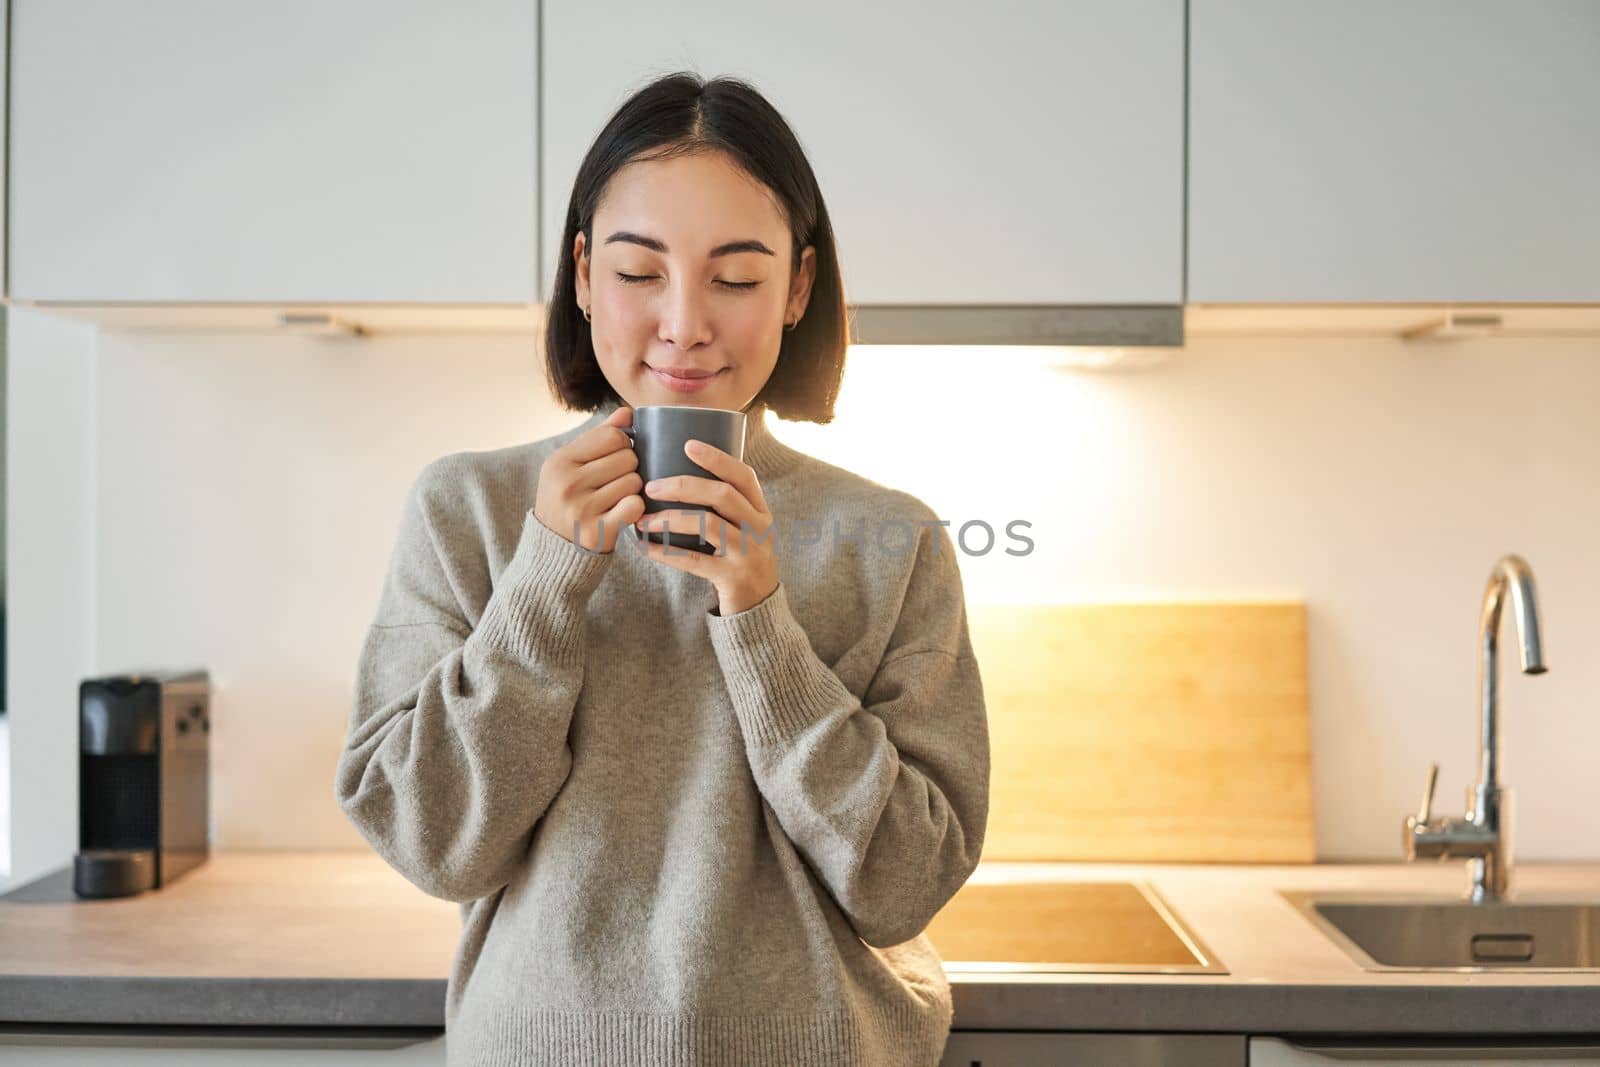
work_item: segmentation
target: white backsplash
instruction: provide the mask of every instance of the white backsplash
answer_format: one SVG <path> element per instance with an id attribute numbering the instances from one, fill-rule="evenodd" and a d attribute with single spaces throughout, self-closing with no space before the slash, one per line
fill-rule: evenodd
<path id="1" fill-rule="evenodd" d="M 1002 533 L 995 552 L 961 558 L 969 598 L 992 600 L 1234 599 L 1300 597 L 1308 601 L 1318 853 L 1322 860 L 1398 861 L 1401 818 L 1417 804 L 1430 758 L 1442 761 L 1437 808 L 1457 812 L 1476 769 L 1476 621 L 1483 585 L 1501 552 L 1524 554 L 1538 577 L 1550 674 L 1503 676 L 1503 778 L 1515 791 L 1518 859 L 1600 858 L 1600 822 L 1573 816 L 1592 807 L 1586 755 L 1600 748 L 1600 564 L 1600 339 L 1480 340 L 1421 348 L 1386 339 L 1205 339 L 1163 366 L 1133 373 L 1051 371 L 1034 351 L 855 349 L 834 425 L 772 425 L 792 445 L 920 496 L 955 527 L 982 518 Z M 580 420 L 549 400 L 532 336 L 442 335 L 335 340 L 251 335 L 102 334 L 13 308 L 11 335 L 11 661 L 17 868 L 61 862 L 74 848 L 74 694 L 78 676 L 148 666 L 207 666 L 216 685 L 213 800 L 218 844 L 227 847 L 365 847 L 334 803 L 332 783 L 361 635 L 376 604 L 404 493 L 421 467 L 436 455 L 542 438 Z M 1031 555 L 1006 556 L 1005 522 L 1030 521 Z"/>

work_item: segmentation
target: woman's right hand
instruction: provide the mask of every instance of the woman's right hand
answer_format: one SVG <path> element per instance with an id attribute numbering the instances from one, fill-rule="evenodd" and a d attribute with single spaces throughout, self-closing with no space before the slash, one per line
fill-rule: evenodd
<path id="1" fill-rule="evenodd" d="M 575 522 L 580 534 L 575 543 L 592 552 L 611 552 L 623 528 L 638 521 L 645 514 L 645 502 L 641 493 L 643 482 L 637 471 L 638 459 L 628 435 L 617 428 L 632 425 L 632 408 L 621 405 L 605 421 L 552 452 L 541 467 L 534 512 L 538 521 L 572 543 Z"/>

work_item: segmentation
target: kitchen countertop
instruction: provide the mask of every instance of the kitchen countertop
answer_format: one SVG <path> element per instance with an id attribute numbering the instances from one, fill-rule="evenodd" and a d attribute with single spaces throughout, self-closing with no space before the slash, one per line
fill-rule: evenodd
<path id="1" fill-rule="evenodd" d="M 136 897 L 101 901 L 0 899 L 0 1023 L 394 1027 L 442 1027 L 445 983 L 459 930 L 459 908 L 419 892 L 370 852 L 215 852 L 207 863 L 165 888 Z M 1224 974 L 999 973 L 951 970 L 956 1029 L 1392 1034 L 1600 1034 L 1600 973 L 1437 973 L 1364 971 L 1277 892 L 1284 889 L 1395 892 L 1456 899 L 1467 884 L 1464 862 L 1408 865 L 982 864 L 971 881 L 1147 882 L 1228 971 Z M 1600 901 L 1600 863 L 1514 865 L 1513 894 Z M 34 897 L 71 896 L 66 871 L 31 885 Z"/>

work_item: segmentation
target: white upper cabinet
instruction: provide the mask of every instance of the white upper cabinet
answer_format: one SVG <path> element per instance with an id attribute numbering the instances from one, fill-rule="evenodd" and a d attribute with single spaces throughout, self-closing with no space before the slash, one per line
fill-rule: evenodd
<path id="1" fill-rule="evenodd" d="M 675 69 L 750 80 L 791 123 L 814 167 L 839 245 L 847 299 L 854 304 L 1174 304 L 1182 301 L 1184 0 L 1115 0 L 979 5 L 951 0 L 859 3 L 833 0 L 783 8 L 732 0 L 684 0 L 680 2 L 545 0 L 543 7 L 543 276 L 549 288 L 565 217 L 578 164 L 610 115 L 634 90 Z"/>
<path id="2" fill-rule="evenodd" d="M 1600 5 L 1590 0 L 1338 0 L 1190 0 L 1190 72 L 1189 299 L 1194 302 L 1600 302 Z"/>
<path id="3" fill-rule="evenodd" d="M 18 300 L 67 302 L 310 302 L 527 303 L 536 300 L 536 0 L 475 0 L 447 5 L 409 0 L 279 0 L 270 4 L 192 0 L 12 0 L 9 293 Z"/>

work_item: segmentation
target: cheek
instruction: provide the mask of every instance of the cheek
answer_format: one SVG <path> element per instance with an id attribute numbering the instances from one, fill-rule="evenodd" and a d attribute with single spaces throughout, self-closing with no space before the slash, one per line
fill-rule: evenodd
<path id="1" fill-rule="evenodd" d="M 623 352 L 638 350 L 642 344 L 647 344 L 654 332 L 657 320 L 652 304 L 645 294 L 635 293 L 613 286 L 597 294 L 598 303 L 605 316 L 604 331 L 608 345 Z"/>
<path id="2" fill-rule="evenodd" d="M 608 321 L 622 327 L 626 327 L 649 313 L 649 302 L 644 293 L 630 291 L 621 285 L 617 284 L 604 287 L 599 293 L 599 298 L 608 315 Z"/>
<path id="3" fill-rule="evenodd" d="M 741 301 L 738 307 L 731 309 L 723 324 L 724 333 L 731 337 L 737 337 L 743 347 L 747 349 L 771 342 L 782 334 L 782 305 L 767 299 L 749 298 Z"/>

